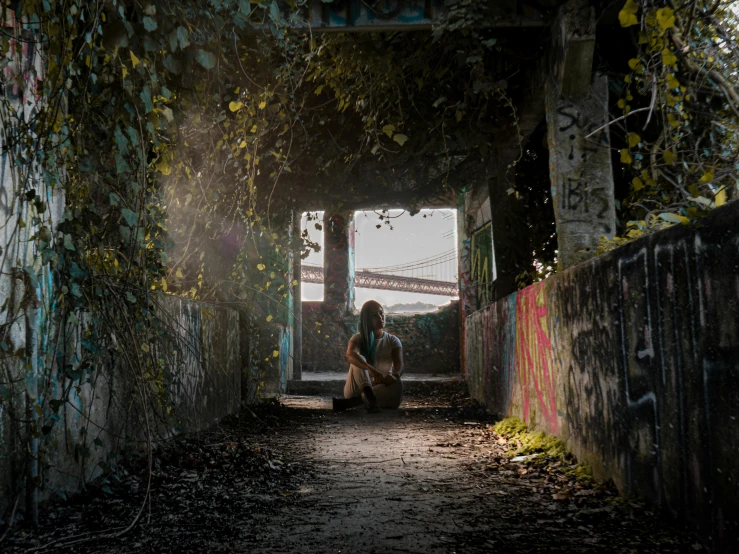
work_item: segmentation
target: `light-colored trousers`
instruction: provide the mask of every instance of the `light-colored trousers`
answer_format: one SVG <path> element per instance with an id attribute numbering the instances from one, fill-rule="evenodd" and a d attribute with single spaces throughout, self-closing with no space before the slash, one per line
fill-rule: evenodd
<path id="1" fill-rule="evenodd" d="M 344 389 L 344 398 L 352 398 L 360 396 L 365 387 L 370 386 L 375 394 L 379 408 L 397 409 L 402 401 L 402 395 L 403 389 L 401 379 L 397 376 L 395 383 L 389 386 L 373 383 L 368 371 L 359 368 L 351 364 L 349 370 Z"/>

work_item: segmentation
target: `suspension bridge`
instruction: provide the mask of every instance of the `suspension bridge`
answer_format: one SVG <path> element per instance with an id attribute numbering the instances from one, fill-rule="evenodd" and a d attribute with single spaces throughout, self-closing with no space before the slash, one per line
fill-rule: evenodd
<path id="1" fill-rule="evenodd" d="M 457 270 L 457 253 L 454 249 L 430 257 L 399 265 L 389 266 L 357 268 L 355 272 L 355 287 L 364 288 L 412 292 L 448 296 L 458 296 Z M 301 268 L 301 277 L 303 282 L 312 283 L 323 283 L 325 278 L 323 266 L 303 264 Z"/>

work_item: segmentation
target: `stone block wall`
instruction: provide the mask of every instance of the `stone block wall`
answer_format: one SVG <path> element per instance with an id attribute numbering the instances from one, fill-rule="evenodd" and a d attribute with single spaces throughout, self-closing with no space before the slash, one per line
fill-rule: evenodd
<path id="1" fill-rule="evenodd" d="M 400 337 L 403 347 L 405 372 L 429 374 L 459 373 L 459 326 L 458 303 L 454 302 L 433 313 L 386 314 L 386 331 Z M 306 371 L 346 372 L 348 368 L 345 356 L 348 340 L 356 332 L 359 314 L 328 310 L 323 302 L 303 302 L 302 314 L 303 320 L 302 361 Z"/>
<path id="2" fill-rule="evenodd" d="M 739 426 L 735 423 L 739 417 L 739 202 L 716 210 L 696 227 L 676 226 L 579 265 L 507 297 L 467 317 L 466 360 L 471 394 L 500 416 L 517 415 L 533 427 L 560 436 L 579 459 L 590 465 L 598 478 L 613 478 L 622 493 L 639 495 L 664 512 L 712 536 L 721 549 L 736 549 L 739 524 Z"/>

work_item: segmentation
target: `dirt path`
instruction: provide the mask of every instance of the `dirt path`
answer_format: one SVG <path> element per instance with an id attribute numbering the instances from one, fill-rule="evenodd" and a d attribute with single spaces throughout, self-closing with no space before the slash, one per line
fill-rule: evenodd
<path id="1" fill-rule="evenodd" d="M 704 548 L 693 538 L 658 521 L 638 503 L 619 501 L 612 488 L 575 479 L 567 462 L 541 457 L 514 462 L 505 453 L 512 446 L 492 432 L 483 412 L 467 399 L 456 408 L 438 399 L 407 399 L 402 410 L 370 415 L 361 409 L 339 414 L 331 413 L 328 398 L 286 397 L 282 407 L 273 406 L 197 436 L 181 440 L 158 453 L 150 501 L 134 528 L 117 538 L 112 531 L 127 526 L 139 511 L 148 473 L 135 465 L 120 471 L 124 478 L 104 494 L 94 488 L 85 498 L 65 502 L 45 509 L 40 531 L 29 534 L 15 529 L 0 549 L 9 552 L 35 551 L 45 545 L 45 551 L 111 553 L 132 552 L 354 553 L 555 552 L 697 552 Z"/>
<path id="2" fill-rule="evenodd" d="M 330 399 L 294 398 L 285 401 L 294 408 L 314 411 L 322 425 L 310 425 L 293 434 L 291 455 L 310 461 L 315 475 L 296 492 L 295 500 L 280 510 L 279 525 L 268 525 L 240 547 L 249 552 L 405 552 L 416 553 L 447 552 L 694 552 L 703 548 L 693 540 L 663 527 L 637 504 L 619 507 L 607 502 L 608 493 L 593 487 L 570 489 L 574 479 L 556 468 L 539 469 L 506 460 L 499 445 L 484 438 L 482 422 L 460 420 L 447 406 L 409 401 L 406 409 L 369 416 L 362 409 L 336 415 L 327 411 Z"/>

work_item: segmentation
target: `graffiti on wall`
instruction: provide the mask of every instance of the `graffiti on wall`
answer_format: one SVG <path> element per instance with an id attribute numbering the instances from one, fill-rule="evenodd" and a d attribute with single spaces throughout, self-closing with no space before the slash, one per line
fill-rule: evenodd
<path id="1" fill-rule="evenodd" d="M 489 222 L 471 234 L 470 258 L 470 280 L 473 289 L 476 289 L 476 309 L 486 306 L 492 300 L 493 264 L 492 223 Z"/>
<path id="2" fill-rule="evenodd" d="M 552 362 L 552 348 L 547 329 L 547 309 L 544 283 L 539 283 L 518 292 L 516 307 L 516 368 L 518 381 L 520 385 L 524 420 L 530 422 L 531 399 L 536 399 L 536 407 L 539 411 L 548 431 L 557 434 L 558 424 L 554 369 Z"/>
<path id="3" fill-rule="evenodd" d="M 623 492 L 637 494 L 665 512 L 711 532 L 719 545 L 739 538 L 739 497 L 737 493 L 739 432 L 733 424 L 739 417 L 739 268 L 738 204 L 717 210 L 701 229 L 678 227 L 654 235 L 516 293 L 468 317 L 467 345 L 471 392 L 496 412 L 527 418 L 535 426 L 559 434 L 573 451 L 603 478 L 611 477 Z M 512 355 L 515 360 L 512 378 L 503 356 Z M 511 297 L 516 301 L 515 318 L 511 318 Z M 514 327 L 514 348 L 507 339 Z"/>
<path id="4" fill-rule="evenodd" d="M 0 22 L 0 26 L 12 30 L 12 34 L 9 38 L 8 50 L 4 58 L 0 59 L 0 68 L 2 72 L 2 88 L 5 98 L 20 101 L 22 106 L 33 105 L 37 99 L 38 82 L 44 77 L 44 62 L 38 47 L 38 41 L 32 31 L 23 28 L 22 24 L 16 19 L 15 14 L 12 10 L 2 9 L 4 17 Z"/>
<path id="5" fill-rule="evenodd" d="M 606 121 L 594 121 L 579 107 L 567 102 L 556 109 L 557 119 L 556 123 L 560 141 L 564 141 L 564 158 L 559 160 L 561 176 L 557 184 L 558 208 L 560 221 L 571 223 L 583 222 L 589 224 L 595 220 L 604 234 L 610 234 L 612 230 L 610 212 L 612 190 L 603 185 L 595 185 L 591 182 L 593 177 L 593 170 L 597 171 L 604 162 L 601 158 L 611 155 L 609 149 L 610 143 L 607 128 L 601 130 L 588 140 L 584 138 L 601 127 Z M 607 112 L 603 112 L 603 117 L 607 116 Z"/>

